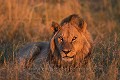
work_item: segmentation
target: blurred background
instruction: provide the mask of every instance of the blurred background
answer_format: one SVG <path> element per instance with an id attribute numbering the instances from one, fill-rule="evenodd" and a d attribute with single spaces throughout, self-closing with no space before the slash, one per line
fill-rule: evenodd
<path id="1" fill-rule="evenodd" d="M 74 13 L 79 15 L 87 22 L 89 31 L 92 35 L 94 40 L 95 46 L 95 47 L 93 51 L 94 56 L 93 60 L 97 63 L 100 63 L 96 65 L 98 66 L 103 65 L 102 69 L 108 70 L 107 69 L 111 64 L 114 61 L 118 63 L 120 63 L 119 58 L 120 60 L 120 0 L 0 0 L 0 63 L 1 63 L 8 59 L 8 57 L 13 57 L 9 60 L 14 59 L 14 53 L 24 44 L 26 44 L 32 42 L 46 41 L 50 40 L 52 34 L 51 25 L 52 21 L 54 21 L 60 23 L 62 19 Z M 119 64 L 119 68 L 117 65 L 117 69 L 120 74 L 120 65 Z M 98 72 L 102 72 L 99 70 L 98 68 Z M 116 76 L 120 76 L 119 74 Z M 101 62 L 106 62 L 104 63 Z"/>
<path id="2" fill-rule="evenodd" d="M 77 14 L 78 14 L 87 21 L 88 26 L 89 30 L 95 38 L 97 34 L 102 36 L 106 34 L 106 33 L 110 33 L 115 31 L 117 32 L 119 31 L 120 19 L 120 1 L 118 0 L 0 0 L 0 43 L 7 42 L 26 41 L 35 41 L 48 40 L 50 35 L 51 35 L 51 28 L 50 30 L 51 22 L 54 21 L 60 23 L 61 20 L 66 17 L 74 13 Z"/>

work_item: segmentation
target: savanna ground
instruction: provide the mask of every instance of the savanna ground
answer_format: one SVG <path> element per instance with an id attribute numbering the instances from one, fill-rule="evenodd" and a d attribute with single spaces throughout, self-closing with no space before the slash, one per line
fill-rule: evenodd
<path id="1" fill-rule="evenodd" d="M 120 27 L 120 1 L 118 0 L 0 0 L 0 80 L 120 80 Z M 85 19 L 88 24 L 88 28 L 93 37 L 94 41 L 94 47 L 92 51 L 91 60 L 92 62 L 88 64 L 87 68 L 80 68 L 77 70 L 71 69 L 73 70 L 69 71 L 65 69 L 50 69 L 48 63 L 46 63 L 38 65 L 34 64 L 32 69 L 25 70 L 21 70 L 19 67 L 19 63 L 16 62 L 16 58 L 15 57 L 16 53 L 19 49 L 21 47 L 25 44 L 32 42 L 46 41 L 50 40 L 52 33 L 50 26 L 52 21 L 60 22 L 62 19 L 73 13 L 77 13 L 78 14 Z"/>

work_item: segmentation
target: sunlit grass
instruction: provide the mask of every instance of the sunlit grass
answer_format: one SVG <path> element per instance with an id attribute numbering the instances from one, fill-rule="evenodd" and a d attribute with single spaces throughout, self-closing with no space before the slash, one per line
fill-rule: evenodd
<path id="1" fill-rule="evenodd" d="M 119 24 L 120 18 L 119 14 L 120 8 L 120 1 L 118 0 L 114 1 L 104 1 L 106 0 L 99 1 L 99 3 L 94 0 L 89 1 L 79 0 L 54 0 L 56 1 L 50 0 L 42 0 L 44 1 L 39 0 L 33 1 L 35 0 L 1 0 L 0 3 L 0 57 L 0 80 L 54 80 L 59 80 L 57 79 L 64 80 L 106 80 L 104 79 L 113 80 L 119 80 L 120 78 L 120 27 L 119 29 L 120 22 Z M 32 68 L 28 69 L 21 69 L 20 64 L 18 63 L 16 58 L 15 58 L 17 50 L 23 46 L 25 44 L 32 42 L 45 41 L 49 41 L 51 37 L 52 33 L 52 30 L 50 29 L 52 20 L 53 21 L 55 21 L 59 23 L 65 17 L 73 13 L 77 13 L 78 14 L 85 19 L 88 25 L 88 28 L 93 37 L 94 41 L 94 46 L 92 51 L 91 60 L 92 62 L 88 64 L 88 65 L 85 69 L 84 67 L 77 69 L 72 69 L 69 71 L 65 69 L 61 68 L 52 69 L 47 62 L 36 64 L 34 63 Z"/>

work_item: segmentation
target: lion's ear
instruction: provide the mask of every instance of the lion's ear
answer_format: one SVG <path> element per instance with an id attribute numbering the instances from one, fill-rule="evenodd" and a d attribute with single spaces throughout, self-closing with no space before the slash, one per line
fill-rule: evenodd
<path id="1" fill-rule="evenodd" d="M 81 31 L 85 32 L 86 30 L 87 25 L 85 21 L 77 15 L 73 15 L 71 19 L 71 23 L 74 24 L 76 24 L 79 28 Z"/>
<path id="2" fill-rule="evenodd" d="M 80 27 L 81 31 L 85 32 L 86 31 L 87 23 L 82 19 L 80 19 L 78 25 Z"/>
<path id="3" fill-rule="evenodd" d="M 51 26 L 54 31 L 54 35 L 60 28 L 60 25 L 58 23 L 54 22 L 52 22 L 52 26 Z"/>

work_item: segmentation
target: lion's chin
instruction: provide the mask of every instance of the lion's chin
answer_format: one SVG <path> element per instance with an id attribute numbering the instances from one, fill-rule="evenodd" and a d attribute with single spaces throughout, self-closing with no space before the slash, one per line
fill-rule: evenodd
<path id="1" fill-rule="evenodd" d="M 61 59 L 66 62 L 71 62 L 73 59 L 74 58 L 65 57 Z"/>

